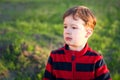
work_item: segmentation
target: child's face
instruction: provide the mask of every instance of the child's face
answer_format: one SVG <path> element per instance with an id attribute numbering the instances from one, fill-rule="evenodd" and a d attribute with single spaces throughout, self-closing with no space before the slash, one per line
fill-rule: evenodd
<path id="1" fill-rule="evenodd" d="M 70 16 L 65 17 L 64 22 L 64 30 L 63 34 L 66 45 L 67 44 L 70 46 L 79 47 L 84 45 L 85 44 L 86 44 L 88 37 L 86 37 L 87 33 L 86 29 L 84 25 L 85 24 L 83 20 L 79 18 L 77 20 L 73 19 L 73 18 L 70 14 Z"/>

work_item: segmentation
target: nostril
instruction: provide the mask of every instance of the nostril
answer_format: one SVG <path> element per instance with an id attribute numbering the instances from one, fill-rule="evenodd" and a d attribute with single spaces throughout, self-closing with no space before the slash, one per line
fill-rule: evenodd
<path id="1" fill-rule="evenodd" d="M 65 32 L 68 34 L 70 34 L 70 31 Z"/>

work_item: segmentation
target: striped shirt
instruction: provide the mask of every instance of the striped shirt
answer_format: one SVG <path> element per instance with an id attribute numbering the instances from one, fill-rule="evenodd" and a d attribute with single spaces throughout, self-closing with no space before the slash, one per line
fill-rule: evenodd
<path id="1" fill-rule="evenodd" d="M 106 64 L 105 65 L 105 61 L 104 61 L 102 56 L 96 52 L 91 49 L 88 45 L 87 43 L 85 47 L 83 50 L 79 51 L 75 51 L 69 50 L 68 44 L 63 47 L 57 50 L 55 50 L 51 52 L 49 57 L 48 59 L 48 63 L 47 63 L 44 75 L 43 80 L 112 80 L 110 76 L 110 74 Z"/>

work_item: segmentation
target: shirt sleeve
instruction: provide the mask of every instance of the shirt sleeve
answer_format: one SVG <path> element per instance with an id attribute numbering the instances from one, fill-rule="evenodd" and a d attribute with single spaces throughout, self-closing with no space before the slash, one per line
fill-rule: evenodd
<path id="1" fill-rule="evenodd" d="M 110 73 L 104 60 L 102 56 L 100 56 L 99 60 L 96 62 L 95 67 L 95 80 L 112 80 L 110 74 Z"/>
<path id="2" fill-rule="evenodd" d="M 51 56 L 51 54 L 48 59 L 48 61 L 46 65 L 45 72 L 44 73 L 43 80 L 55 80 L 55 78 L 53 74 L 53 69 L 52 64 L 53 66 L 53 60 Z"/>

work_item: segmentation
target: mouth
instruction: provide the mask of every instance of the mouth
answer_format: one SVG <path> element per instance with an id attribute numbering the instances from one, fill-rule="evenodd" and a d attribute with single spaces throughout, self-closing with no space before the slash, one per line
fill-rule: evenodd
<path id="1" fill-rule="evenodd" d="M 71 41 L 73 39 L 69 37 L 66 37 L 65 40 L 67 41 Z"/>

